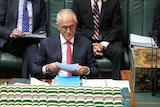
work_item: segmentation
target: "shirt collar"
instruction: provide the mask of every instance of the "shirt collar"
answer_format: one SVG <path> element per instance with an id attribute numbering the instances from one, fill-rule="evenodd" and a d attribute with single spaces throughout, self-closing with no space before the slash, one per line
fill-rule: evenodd
<path id="1" fill-rule="evenodd" d="M 63 34 L 60 34 L 60 38 L 61 44 L 65 44 L 66 42 L 65 38 L 61 35 Z M 73 45 L 74 42 L 74 36 L 70 41 Z"/>

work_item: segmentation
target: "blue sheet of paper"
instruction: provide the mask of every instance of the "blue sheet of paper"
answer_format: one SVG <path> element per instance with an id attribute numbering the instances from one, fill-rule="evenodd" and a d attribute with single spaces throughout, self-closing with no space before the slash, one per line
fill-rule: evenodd
<path id="1" fill-rule="evenodd" d="M 66 76 L 58 76 L 58 74 L 55 78 L 55 82 L 56 86 L 80 86 L 80 77 L 78 76 L 64 77 Z"/>
<path id="2" fill-rule="evenodd" d="M 56 62 L 56 66 L 63 70 L 64 70 L 68 72 L 74 72 L 77 68 L 79 64 L 68 64 Z"/>

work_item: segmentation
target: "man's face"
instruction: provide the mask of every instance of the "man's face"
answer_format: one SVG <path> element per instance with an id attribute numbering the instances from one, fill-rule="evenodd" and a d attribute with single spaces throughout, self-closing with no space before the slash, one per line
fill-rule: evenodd
<path id="1" fill-rule="evenodd" d="M 73 15 L 67 14 L 63 14 L 61 17 L 60 21 L 57 23 L 57 27 L 60 32 L 62 35 L 66 40 L 67 41 L 69 41 L 75 36 L 77 23 L 72 16 Z"/>

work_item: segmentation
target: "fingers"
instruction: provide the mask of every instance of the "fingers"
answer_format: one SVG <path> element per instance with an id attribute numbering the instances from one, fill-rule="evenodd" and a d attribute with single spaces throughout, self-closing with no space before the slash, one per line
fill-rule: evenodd
<path id="1" fill-rule="evenodd" d="M 103 56 L 103 53 L 101 52 L 97 52 L 96 51 L 95 56 Z"/>
<path id="2" fill-rule="evenodd" d="M 16 30 L 15 28 L 9 36 L 10 38 L 14 38 L 21 34 L 21 31 L 20 30 L 16 28 Z"/>
<path id="3" fill-rule="evenodd" d="M 59 68 L 54 64 L 56 63 L 49 63 L 51 64 L 47 64 L 46 67 L 46 71 L 53 72 L 58 72 L 59 70 Z"/>
<path id="4" fill-rule="evenodd" d="M 93 43 L 93 47 L 94 55 L 97 56 L 103 56 L 103 51 L 102 53 L 103 49 L 104 49 L 102 44 L 98 43 Z"/>
<path id="5" fill-rule="evenodd" d="M 76 75 L 82 76 L 80 75 L 85 75 L 88 70 L 86 66 L 83 66 L 79 65 L 76 71 Z"/>
<path id="6" fill-rule="evenodd" d="M 22 34 L 22 32 L 18 29 L 16 27 L 9 36 L 10 38 L 14 38 Z M 32 34 L 29 32 L 25 32 L 23 34 Z"/>

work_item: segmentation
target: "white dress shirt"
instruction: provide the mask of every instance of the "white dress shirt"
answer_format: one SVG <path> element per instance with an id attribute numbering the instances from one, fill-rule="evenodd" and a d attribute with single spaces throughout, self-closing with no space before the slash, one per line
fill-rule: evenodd
<path id="1" fill-rule="evenodd" d="M 23 10 L 24 0 L 19 0 L 19 5 L 18 14 L 17 27 L 18 29 L 22 31 L 22 22 Z M 33 24 L 32 20 L 33 18 L 32 19 L 33 16 L 32 5 L 31 1 L 29 1 L 27 0 L 27 7 L 29 15 L 29 32 L 33 33 L 32 32 L 32 28 Z"/>

